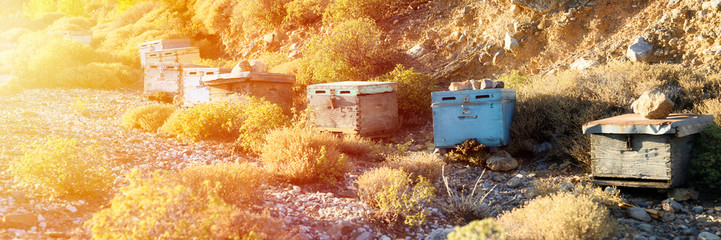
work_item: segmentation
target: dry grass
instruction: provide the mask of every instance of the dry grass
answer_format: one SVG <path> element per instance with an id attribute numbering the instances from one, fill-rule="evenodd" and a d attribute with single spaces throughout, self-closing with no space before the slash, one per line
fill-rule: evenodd
<path id="1" fill-rule="evenodd" d="M 373 160 L 377 160 L 381 158 L 379 153 L 377 152 L 377 148 L 375 147 L 377 144 L 369 139 L 365 138 L 355 135 L 344 135 L 338 142 L 338 146 L 340 151 L 345 154 L 349 156 L 357 158 Z"/>
<path id="2" fill-rule="evenodd" d="M 505 229 L 505 233 L 512 239 L 604 239 L 609 237 L 614 233 L 617 222 L 609 213 L 608 209 L 595 201 L 591 196 L 562 192 L 532 200 L 522 207 L 505 213 L 498 218 L 498 225 Z"/>
<path id="3" fill-rule="evenodd" d="M 561 192 L 569 192 L 578 195 L 583 195 L 589 197 L 596 202 L 608 206 L 614 206 L 621 202 L 620 191 L 605 191 L 601 188 L 596 186 L 589 182 L 583 181 L 578 182 L 578 181 L 574 179 L 552 178 L 535 179 L 531 188 L 529 188 L 528 196 L 533 197 L 544 197 Z"/>
<path id="4" fill-rule="evenodd" d="M 417 178 L 411 178 L 410 174 L 402 170 L 385 167 L 381 167 L 364 173 L 355 181 L 358 185 L 357 192 L 361 199 L 370 205 L 378 208 L 378 217 L 384 218 L 387 222 L 392 224 L 403 218 L 405 224 L 412 225 L 421 224 L 425 221 L 426 216 L 423 212 L 425 205 L 429 203 L 434 196 L 435 189 L 429 181 L 421 176 Z"/>
<path id="5" fill-rule="evenodd" d="M 504 233 L 504 229 L 497 225 L 494 219 L 488 218 L 486 219 L 474 221 L 462 227 L 456 227 L 454 232 L 448 233 L 448 240 L 465 240 L 469 239 L 478 240 L 504 240 L 508 238 L 506 234 Z"/>
<path id="6" fill-rule="evenodd" d="M 165 122 L 177 109 L 174 105 L 166 104 L 154 104 L 137 107 L 129 110 L 124 113 L 121 120 L 121 125 L 127 128 L 138 128 L 150 132 L 154 132 L 164 124 Z"/>
<path id="7" fill-rule="evenodd" d="M 211 185 L 219 184 L 215 190 L 219 197 L 229 204 L 240 206 L 250 205 L 255 203 L 262 198 L 261 185 L 267 181 L 267 174 L 264 169 L 249 163 L 216 163 L 216 164 L 201 166 L 193 166 L 183 169 L 179 174 L 181 184 L 189 187 L 195 191 L 201 193 L 204 189 L 204 182 L 209 181 Z"/>
<path id="8" fill-rule="evenodd" d="M 320 132 L 311 128 L 292 127 L 274 130 L 266 135 L 265 142 L 262 148 L 261 159 L 269 173 L 275 174 L 278 178 L 295 183 L 304 183 L 320 181 L 333 181 L 342 176 L 347 170 L 347 166 L 345 157 L 338 148 L 338 141 L 336 137 L 330 133 Z"/>
<path id="9" fill-rule="evenodd" d="M 459 193 L 454 189 L 450 189 L 447 178 L 443 175 L 443 180 L 447 195 L 448 195 L 442 205 L 443 210 L 447 213 L 459 220 L 466 222 L 478 219 L 482 219 L 488 217 L 487 206 L 491 204 L 484 204 L 485 199 L 487 196 L 493 189 L 488 190 L 485 194 L 478 189 L 478 185 L 485 171 L 478 177 L 478 178 L 471 192 L 463 192 Z"/>
<path id="10" fill-rule="evenodd" d="M 435 154 L 429 153 L 414 152 L 407 155 L 396 155 L 388 158 L 384 164 L 385 166 L 396 169 L 400 169 L 411 174 L 411 178 L 415 178 L 422 176 L 428 179 L 432 182 L 434 182 L 442 175 L 442 169 L 445 164 L 445 162 Z"/>
<path id="11" fill-rule="evenodd" d="M 532 151 L 533 145 L 550 141 L 554 146 L 550 153 L 550 157 L 556 159 L 574 159 L 583 163 L 589 163 L 590 142 L 579 130 L 584 123 L 594 120 L 630 112 L 630 104 L 644 91 L 651 89 L 659 89 L 675 102 L 674 112 L 694 111 L 695 107 L 702 103 L 704 99 L 712 98 L 719 89 L 718 77 L 710 76 L 685 68 L 681 65 L 661 64 L 648 65 L 640 63 L 614 62 L 582 71 L 568 70 L 555 75 L 532 80 L 529 84 L 521 85 L 518 89 L 517 111 L 511 128 L 513 141 L 512 148 L 522 151 Z"/>

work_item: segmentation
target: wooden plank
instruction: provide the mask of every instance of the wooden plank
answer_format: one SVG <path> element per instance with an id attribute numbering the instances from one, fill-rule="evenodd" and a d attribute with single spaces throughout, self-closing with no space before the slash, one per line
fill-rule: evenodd
<path id="1" fill-rule="evenodd" d="M 397 95 L 394 91 L 390 93 L 386 93 L 369 95 L 362 95 L 358 96 L 360 108 L 359 109 L 359 132 L 361 136 L 371 135 L 375 135 L 379 133 L 385 133 L 394 132 L 398 129 L 398 120 L 399 122 L 398 111 Z"/>
<path id="2" fill-rule="evenodd" d="M 674 135 L 664 135 L 658 136 L 641 134 L 635 135 L 609 134 L 591 134 L 591 140 L 592 170 L 594 176 L 603 177 L 632 178 L 664 180 L 671 180 L 670 166 L 671 162 L 671 143 L 670 138 Z"/>
<path id="3" fill-rule="evenodd" d="M 359 112 L 358 97 L 353 95 L 347 96 L 314 95 L 313 95 L 309 95 L 308 98 L 309 102 L 308 106 L 313 108 L 315 115 L 315 122 L 318 127 L 322 128 L 345 129 L 355 131 L 359 131 Z"/>
<path id="4" fill-rule="evenodd" d="M 670 168 L 672 176 L 671 177 L 672 183 L 670 187 L 680 186 L 684 184 L 688 178 L 689 174 L 688 169 L 689 163 L 690 165 L 692 151 L 695 140 L 695 137 L 699 134 L 695 134 L 682 137 L 672 138 L 671 149 L 671 158 L 672 160 Z"/>
<path id="5" fill-rule="evenodd" d="M 634 187 L 637 188 L 668 188 L 672 187 L 671 181 L 647 181 L 635 179 L 613 179 L 595 178 L 595 176 L 592 180 L 594 184 L 606 186 Z"/>

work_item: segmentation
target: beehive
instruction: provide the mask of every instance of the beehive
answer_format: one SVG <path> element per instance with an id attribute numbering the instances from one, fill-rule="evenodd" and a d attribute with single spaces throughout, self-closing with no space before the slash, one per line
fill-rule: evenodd
<path id="1" fill-rule="evenodd" d="M 583 132 L 590 135 L 591 147 L 591 168 L 594 180 L 597 184 L 632 187 L 669 188 L 681 185 L 685 182 L 688 173 L 687 168 L 689 163 L 695 136 L 707 125 L 713 123 L 713 116 L 709 115 L 679 114 L 673 114 L 665 119 L 646 119 L 637 114 L 627 114 L 586 123 L 583 127 Z"/>
<path id="2" fill-rule="evenodd" d="M 480 90 L 472 90 L 437 92 L 431 93 L 433 113 L 434 143 L 435 148 L 446 149 L 452 148 L 468 139 L 474 138 L 484 145 L 490 147 L 497 147 L 509 145 L 510 139 L 510 127 L 513 117 L 516 98 L 515 89 L 484 89 Z"/>
<path id="3" fill-rule="evenodd" d="M 91 44 L 92 40 L 92 31 L 60 31 L 59 34 L 66 38 L 77 41 L 84 45 L 88 46 Z"/>
<path id="4" fill-rule="evenodd" d="M 295 75 L 271 73 L 251 72 L 234 73 L 220 74 L 214 77 L 208 76 L 201 81 L 203 85 L 208 86 L 210 101 L 244 101 L 246 97 L 251 96 L 264 99 L 281 107 L 286 114 L 290 114 L 290 110 L 292 106 L 292 86 L 295 81 Z"/>
<path id="5" fill-rule="evenodd" d="M 199 48 L 195 47 L 186 47 L 182 48 L 178 48 L 162 50 L 151 51 L 142 53 L 144 61 L 144 64 L 153 63 L 166 62 L 188 64 L 192 64 L 200 59 Z"/>
<path id="6" fill-rule="evenodd" d="M 355 82 L 351 81 L 311 85 L 306 89 L 310 107 L 315 111 L 315 123 L 321 130 L 347 134 L 355 134 L 366 137 L 385 137 L 397 131 L 399 121 L 398 112 L 397 84 L 386 82 Z"/>
<path id="7" fill-rule="evenodd" d="M 138 44 L 140 56 L 141 56 L 141 64 L 144 66 L 146 62 L 144 53 L 155 51 L 171 49 L 178 48 L 183 48 L 190 47 L 190 39 L 160 39 L 162 40 L 157 40 Z"/>
<path id="8" fill-rule="evenodd" d="M 197 67 L 201 67 L 203 66 L 176 63 L 148 63 L 144 68 L 144 95 L 153 95 L 162 92 L 172 95 L 178 96 L 182 96 L 183 92 L 183 87 L 182 78 L 183 68 Z"/>
<path id="9" fill-rule="evenodd" d="M 210 92 L 209 87 L 202 84 L 202 80 L 209 80 L 215 78 L 220 74 L 229 73 L 231 69 L 219 68 L 211 68 L 206 67 L 202 68 L 183 68 L 183 81 L 184 85 L 183 94 L 183 107 L 189 107 L 200 103 L 209 102 L 210 100 Z"/>

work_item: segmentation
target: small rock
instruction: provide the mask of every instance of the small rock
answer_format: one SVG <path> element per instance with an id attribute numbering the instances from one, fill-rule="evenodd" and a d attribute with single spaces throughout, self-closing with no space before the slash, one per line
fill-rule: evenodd
<path id="1" fill-rule="evenodd" d="M 514 38 L 507 32 L 504 39 L 504 49 L 508 50 L 512 50 L 516 48 L 519 44 L 518 40 Z"/>
<path id="2" fill-rule="evenodd" d="M 507 183 L 507 186 L 511 188 L 516 188 L 522 184 L 521 178 L 516 177 L 512 177 Z"/>
<path id="3" fill-rule="evenodd" d="M 66 233 L 62 232 L 54 231 L 48 231 L 44 233 L 44 235 L 50 238 L 70 238 L 70 235 Z"/>
<path id="4" fill-rule="evenodd" d="M 252 72 L 263 73 L 267 72 L 267 68 L 265 64 L 258 60 L 252 60 L 250 64 Z"/>
<path id="5" fill-rule="evenodd" d="M 355 228 L 356 229 L 355 225 L 349 222 L 341 222 L 332 226 L 328 231 L 329 236 L 333 239 L 340 239 L 352 232 Z"/>
<path id="6" fill-rule="evenodd" d="M 27 198 L 27 194 L 24 191 L 20 190 L 15 190 L 12 195 L 13 199 L 17 202 L 22 203 L 26 202 Z"/>
<path id="7" fill-rule="evenodd" d="M 391 238 L 385 235 L 384 235 L 380 237 L 379 240 L 393 240 Z"/>
<path id="8" fill-rule="evenodd" d="M 682 230 L 682 234 L 685 235 L 697 235 L 701 233 L 697 230 L 698 229 L 693 228 L 685 228 Z"/>
<path id="9" fill-rule="evenodd" d="M 518 167 L 518 161 L 505 151 L 500 151 L 497 155 L 489 157 L 486 161 L 486 166 L 493 171 L 502 171 L 502 172 L 514 170 Z"/>
<path id="10" fill-rule="evenodd" d="M 74 213 L 78 211 L 79 210 L 75 207 L 71 205 L 66 205 L 66 209 L 72 213 Z"/>
<path id="11" fill-rule="evenodd" d="M 698 239 L 703 240 L 721 240 L 721 237 L 718 236 L 712 233 L 708 232 L 702 232 L 698 235 Z"/>
<path id="12" fill-rule="evenodd" d="M 537 164 L 536 170 L 547 170 L 549 167 L 549 165 L 545 164 L 539 164 L 538 166 Z"/>
<path id="13" fill-rule="evenodd" d="M 563 192 L 566 191 L 572 191 L 574 189 L 575 185 L 572 183 L 566 183 L 564 184 L 559 187 L 559 191 Z"/>
<path id="14" fill-rule="evenodd" d="M 662 202 L 662 209 L 665 211 L 673 213 L 679 212 L 683 210 L 683 205 L 674 200 L 670 198 L 663 201 Z"/>
<path id="15" fill-rule="evenodd" d="M 682 202 L 691 199 L 698 199 L 698 192 L 694 190 L 685 188 L 677 188 L 670 190 L 667 194 L 668 197 L 673 199 L 674 200 Z"/>
<path id="16" fill-rule="evenodd" d="M 424 48 L 423 44 L 417 44 L 417 45 L 408 50 L 406 53 L 407 54 L 412 57 L 414 58 L 418 58 L 422 56 L 426 51 L 425 46 Z"/>
<path id="17" fill-rule="evenodd" d="M 244 61 L 241 61 L 237 64 L 234 67 L 231 72 L 232 73 L 248 72 L 252 71 L 251 63 L 246 60 L 242 60 Z"/>
<path id="18" fill-rule="evenodd" d="M 455 230 L 452 228 L 440 228 L 442 229 L 437 229 L 430 233 L 425 239 L 426 240 L 443 240 L 447 239 L 447 235 Z"/>
<path id="19" fill-rule="evenodd" d="M 482 79 L 484 80 L 480 80 L 477 89 L 491 89 L 495 88 L 496 83 L 492 80 L 490 79 Z"/>
<path id="20" fill-rule="evenodd" d="M 703 208 L 698 206 L 694 207 L 692 208 L 694 209 L 692 209 L 694 213 L 703 213 Z"/>
<path id="21" fill-rule="evenodd" d="M 669 1 L 666 6 L 668 7 L 678 4 L 680 1 L 681 0 L 669 0 Z"/>
<path id="22" fill-rule="evenodd" d="M 598 61 L 594 60 L 588 60 L 584 58 L 578 58 L 580 59 L 576 59 L 570 66 L 571 69 L 576 69 L 574 70 L 582 71 L 597 65 L 599 64 Z"/>
<path id="23" fill-rule="evenodd" d="M 452 82 L 449 87 L 449 90 L 452 91 L 472 90 L 473 90 L 473 87 L 472 82 L 468 81 L 464 81 L 462 82 Z"/>
<path id="24" fill-rule="evenodd" d="M 643 37 L 639 37 L 629 46 L 627 50 L 626 57 L 630 60 L 635 62 L 642 61 L 646 61 L 652 52 L 653 48 Z"/>
<path id="25" fill-rule="evenodd" d="M 653 226 L 649 225 L 651 224 L 642 223 L 638 225 L 638 228 L 646 232 L 650 232 L 649 233 L 653 232 Z"/>
<path id="26" fill-rule="evenodd" d="M 368 240 L 373 239 L 372 236 L 373 235 L 369 232 L 363 232 L 354 239 L 356 240 Z"/>
<path id="27" fill-rule="evenodd" d="M 641 221 L 647 222 L 652 220 L 651 216 L 642 208 L 638 207 L 632 207 L 626 209 L 628 215 L 631 217 Z"/>
<path id="28" fill-rule="evenodd" d="M 634 112 L 639 114 L 646 118 L 651 119 L 665 119 L 670 113 L 674 105 L 672 101 L 664 94 L 657 90 L 650 91 L 646 91 L 636 100 L 632 103 L 631 107 L 633 108 Z"/>

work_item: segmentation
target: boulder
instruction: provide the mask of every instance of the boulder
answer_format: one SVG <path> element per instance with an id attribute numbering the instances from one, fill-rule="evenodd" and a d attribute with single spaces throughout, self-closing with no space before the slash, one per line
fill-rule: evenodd
<path id="1" fill-rule="evenodd" d="M 494 81 L 490 79 L 484 79 L 479 81 L 480 83 L 480 85 L 479 89 L 490 89 L 495 88 L 496 84 L 495 81 Z"/>
<path id="2" fill-rule="evenodd" d="M 507 32 L 504 38 L 504 49 L 508 50 L 512 50 L 516 48 L 519 44 L 518 40 L 511 36 L 511 34 Z"/>
<path id="3" fill-rule="evenodd" d="M 234 67 L 231 72 L 232 73 L 248 72 L 252 71 L 251 63 L 246 60 L 243 60 L 234 66 Z"/>
<path id="4" fill-rule="evenodd" d="M 698 235 L 698 239 L 703 240 L 721 240 L 721 237 L 718 236 L 712 233 L 708 232 L 702 232 Z"/>
<path id="5" fill-rule="evenodd" d="M 522 179 L 516 176 L 515 176 L 509 180 L 506 184 L 508 187 L 512 188 L 516 188 L 522 185 Z"/>
<path id="6" fill-rule="evenodd" d="M 405 53 L 414 58 L 418 58 L 422 56 L 426 52 L 426 48 L 424 47 L 422 43 L 416 45 L 407 51 L 407 52 Z"/>
<path id="7" fill-rule="evenodd" d="M 267 67 L 261 61 L 257 60 L 253 60 L 250 64 L 252 73 L 253 72 L 263 73 L 267 72 Z"/>
<path id="8" fill-rule="evenodd" d="M 464 82 L 452 82 L 449 87 L 449 90 L 452 91 L 471 90 L 473 90 L 473 87 L 471 83 L 467 81 L 462 81 Z"/>
<path id="9" fill-rule="evenodd" d="M 582 71 L 591 67 L 595 66 L 599 64 L 598 61 L 594 60 L 588 60 L 584 58 L 577 58 L 570 66 L 570 68 L 573 69 L 580 71 Z"/>
<path id="10" fill-rule="evenodd" d="M 508 153 L 504 151 L 502 151 L 497 154 L 486 159 L 486 163 L 487 167 L 493 171 L 499 171 L 504 172 L 513 170 L 517 168 L 519 164 L 517 160 Z"/>
<path id="11" fill-rule="evenodd" d="M 628 47 L 626 55 L 629 60 L 636 62 L 642 61 L 646 61 L 651 54 L 653 48 L 643 37 L 639 37 Z"/>
<path id="12" fill-rule="evenodd" d="M 633 218 L 642 221 L 647 222 L 652 220 L 651 216 L 647 213 L 645 209 L 638 207 L 631 207 L 626 209 L 628 215 Z"/>
<path id="13" fill-rule="evenodd" d="M 658 90 L 653 90 L 651 91 L 646 91 L 636 100 L 632 103 L 631 107 L 633 108 L 634 112 L 640 114 L 644 117 L 650 119 L 664 119 L 670 114 L 674 104 L 671 100 Z"/>

